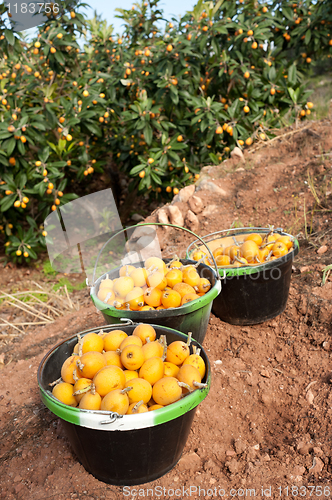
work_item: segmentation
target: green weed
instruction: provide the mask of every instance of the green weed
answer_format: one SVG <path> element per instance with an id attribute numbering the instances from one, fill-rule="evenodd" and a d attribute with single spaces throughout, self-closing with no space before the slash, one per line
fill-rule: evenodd
<path id="1" fill-rule="evenodd" d="M 55 276 L 59 273 L 55 270 L 54 270 L 49 260 L 47 260 L 47 261 L 43 263 L 43 272 L 45 275 L 46 276 Z"/>
<path id="2" fill-rule="evenodd" d="M 53 290 L 56 291 L 66 286 L 68 293 L 72 293 L 75 290 L 81 290 L 85 288 L 87 283 L 83 282 L 79 283 L 75 285 L 74 285 L 70 282 L 68 278 L 64 277 L 63 277 L 59 279 L 58 283 L 57 283 L 53 286 Z"/>

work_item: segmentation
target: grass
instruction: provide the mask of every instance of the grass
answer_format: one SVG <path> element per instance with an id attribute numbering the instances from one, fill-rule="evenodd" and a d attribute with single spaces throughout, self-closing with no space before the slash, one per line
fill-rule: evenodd
<path id="1" fill-rule="evenodd" d="M 234 220 L 231 225 L 230 228 L 231 229 L 235 228 L 233 229 L 243 228 L 244 226 L 244 224 L 240 221 L 242 220 Z"/>
<path id="2" fill-rule="evenodd" d="M 54 270 L 49 260 L 48 260 L 43 263 L 43 272 L 45 275 L 46 276 L 55 276 L 59 273 L 55 270 Z"/>
<path id="3" fill-rule="evenodd" d="M 331 264 L 327 266 L 323 269 L 323 274 L 321 286 L 323 286 L 328 278 L 332 270 L 332 264 Z"/>
<path id="4" fill-rule="evenodd" d="M 87 287 L 85 282 L 82 282 L 75 285 L 73 285 L 69 280 L 69 279 L 64 277 L 65 278 L 60 278 L 58 282 L 53 286 L 53 290 L 56 291 L 63 287 L 67 287 L 68 293 L 72 293 L 75 290 L 81 290 Z"/>
<path id="5" fill-rule="evenodd" d="M 297 197 L 293 198 L 294 205 L 292 210 L 283 212 L 286 214 L 294 213 L 294 220 L 287 232 L 291 234 L 302 231 L 304 235 L 304 239 L 309 243 L 316 247 L 315 238 L 312 237 L 316 235 L 314 231 L 314 223 L 319 214 L 332 212 L 332 210 L 327 208 L 327 190 L 331 184 L 327 182 L 326 175 L 321 179 L 311 176 L 308 168 L 307 176 L 308 174 L 308 180 L 306 183 L 310 190 L 313 200 L 312 206 L 309 210 L 307 204 L 305 197 L 301 198 Z M 303 207 L 298 206 L 303 204 Z"/>
<path id="6" fill-rule="evenodd" d="M 74 284 L 66 277 L 62 277 L 60 278 L 59 278 L 57 283 L 53 286 L 52 290 L 56 292 L 62 288 L 66 287 L 68 292 L 69 293 L 71 293 L 75 290 L 80 290 L 85 289 L 86 285 L 85 281 L 75 284 Z M 49 260 L 48 260 L 43 263 L 43 273 L 44 273 L 46 277 L 54 277 L 58 275 L 58 271 L 54 270 Z"/>
<path id="7" fill-rule="evenodd" d="M 0 290 L 0 302 L 2 306 L 6 305 L 20 311 L 20 314 L 24 313 L 25 318 L 16 322 L 12 322 L 0 316 L 0 327 L 10 327 L 12 332 L 8 333 L 0 334 L 0 339 L 7 339 L 11 336 L 15 336 L 25 333 L 25 327 L 50 324 L 56 319 L 70 311 L 75 310 L 79 310 L 79 302 L 71 300 L 65 283 L 64 288 L 65 294 L 60 291 L 56 292 L 50 288 L 50 284 L 41 287 L 38 283 L 32 282 L 34 286 L 32 290 L 28 290 L 11 293 Z"/>
<path id="8" fill-rule="evenodd" d="M 85 281 L 74 284 L 66 277 L 58 277 L 58 272 L 53 269 L 49 260 L 45 260 L 42 265 L 42 273 L 48 278 L 46 283 L 40 284 L 33 281 L 30 283 L 31 289 L 22 291 L 16 288 L 9 293 L 0 289 L 0 306 L 9 306 L 21 314 L 24 313 L 25 318 L 19 322 L 10 321 L 0 316 L 0 329 L 10 327 L 10 333 L 0 333 L 0 339 L 7 339 L 11 336 L 16 336 L 25 333 L 25 328 L 49 324 L 59 317 L 64 315 L 67 311 L 79 310 L 79 301 L 69 296 L 74 290 L 83 290 L 86 286 Z"/>
<path id="9" fill-rule="evenodd" d="M 249 171 L 255 168 L 255 164 L 254 161 L 246 161 L 246 163 L 244 165 L 245 170 L 248 170 Z"/>

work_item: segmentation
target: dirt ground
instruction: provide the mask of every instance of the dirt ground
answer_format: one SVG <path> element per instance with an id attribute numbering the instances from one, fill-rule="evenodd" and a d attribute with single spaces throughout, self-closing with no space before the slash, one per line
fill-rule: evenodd
<path id="1" fill-rule="evenodd" d="M 118 499 L 139 497 L 180 498 L 244 498 L 287 498 L 291 497 L 326 498 L 332 496 L 332 359 L 331 321 L 332 280 L 329 276 L 322 287 L 323 268 L 332 262 L 332 141 L 331 122 L 327 120 L 319 123 L 312 122 L 307 130 L 289 135 L 255 152 L 245 154 L 245 162 L 230 159 L 219 166 L 205 169 L 204 177 L 225 191 L 224 195 L 209 188 L 194 193 L 202 199 L 204 207 L 198 215 L 200 236 L 231 227 L 276 225 L 299 237 L 300 251 L 294 262 L 287 309 L 275 319 L 253 326 L 236 326 L 224 323 L 212 313 L 204 343 L 212 368 L 212 383 L 209 395 L 199 406 L 181 460 L 169 473 L 154 482 L 127 489 L 104 484 L 85 471 L 73 453 L 63 431 L 61 421 L 41 404 L 36 377 L 39 364 L 46 352 L 59 341 L 90 327 L 102 325 L 104 320 L 91 303 L 86 289 L 72 293 L 70 298 L 82 307 L 67 313 L 46 326 L 29 328 L 22 334 L 4 325 L 0 332 L 0 412 L 1 424 L 0 457 L 1 499 L 10 500 Z M 8 292 L 43 278 L 38 271 L 7 267 L 0 270 L 0 289 Z M 192 237 L 179 231 L 172 230 L 166 234 L 164 257 L 176 254 L 182 256 Z M 0 308 L 0 316 L 11 323 L 21 317 L 7 306 Z M 177 206 L 183 211 L 184 203 L 178 202 Z"/>

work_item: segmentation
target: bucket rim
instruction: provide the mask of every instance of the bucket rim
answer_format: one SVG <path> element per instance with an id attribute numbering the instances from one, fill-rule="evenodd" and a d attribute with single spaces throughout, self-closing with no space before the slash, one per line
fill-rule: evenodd
<path id="1" fill-rule="evenodd" d="M 153 320 L 153 319 L 169 317 L 170 313 L 175 317 L 188 314 L 202 308 L 213 301 L 218 296 L 221 291 L 221 285 L 220 274 L 216 275 L 216 271 L 208 265 L 201 263 L 200 265 L 213 272 L 215 278 L 215 282 L 211 289 L 201 297 L 176 308 L 169 308 L 164 310 L 132 311 L 117 309 L 106 304 L 97 297 L 96 290 L 100 282 L 109 273 L 104 273 L 96 282 L 95 286 L 91 287 L 90 294 L 92 300 L 97 309 L 106 315 L 118 318 L 127 318 L 133 320 L 139 320 L 139 318 L 149 319 Z M 180 261 L 186 260 L 188 264 L 197 264 L 196 261 L 189 259 L 180 259 Z"/>
<path id="2" fill-rule="evenodd" d="M 252 266 L 251 265 L 238 267 L 230 267 L 224 266 L 218 268 L 220 276 L 224 279 L 228 277 L 250 275 L 269 270 L 278 266 L 290 260 L 294 260 L 294 258 L 299 252 L 299 242 L 295 237 L 285 232 L 280 228 L 276 228 L 272 230 L 278 233 L 282 236 L 288 236 L 292 238 L 294 246 L 287 254 L 272 261 Z M 222 235 L 227 236 L 230 231 L 235 235 L 245 234 L 249 232 L 259 232 L 265 234 L 271 230 L 270 228 L 252 227 L 246 227 L 242 228 L 234 228 L 218 231 L 201 237 L 208 243 L 217 239 Z M 190 248 L 195 245 L 200 240 L 195 240 L 188 245 L 186 252 L 187 257 L 189 260 L 193 250 Z"/>
<path id="3" fill-rule="evenodd" d="M 196 407 L 205 399 L 209 392 L 211 384 L 211 366 L 207 355 L 204 349 L 196 340 L 192 339 L 192 343 L 201 349 L 204 354 L 206 366 L 206 380 L 207 386 L 200 389 L 199 388 L 184 397 L 178 401 L 163 408 L 135 415 L 120 415 L 116 413 L 108 411 L 84 410 L 79 408 L 66 405 L 54 397 L 50 391 L 45 389 L 41 381 L 42 373 L 45 365 L 55 351 L 65 344 L 77 338 L 77 333 L 57 344 L 46 353 L 39 365 L 37 375 L 37 379 L 41 398 L 46 407 L 54 414 L 58 417 L 72 424 L 97 430 L 110 431 L 127 431 L 146 428 L 162 424 L 180 417 Z M 188 339 L 188 335 L 171 328 L 152 324 L 152 326 L 162 334 L 169 332 L 174 333 L 178 336 L 182 337 L 184 341 Z M 79 333 L 82 337 L 95 330 L 111 331 L 119 328 L 119 325 L 103 325 L 103 326 L 87 330 Z M 133 323 L 124 325 L 124 327 L 137 325 Z"/>

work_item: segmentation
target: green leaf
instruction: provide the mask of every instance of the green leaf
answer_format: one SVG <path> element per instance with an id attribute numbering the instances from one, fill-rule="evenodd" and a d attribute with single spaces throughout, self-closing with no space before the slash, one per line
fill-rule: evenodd
<path id="1" fill-rule="evenodd" d="M 243 64 L 243 54 L 239 51 L 236 50 L 235 52 L 241 64 Z"/>
<path id="2" fill-rule="evenodd" d="M 239 101 L 236 99 L 228 109 L 227 111 L 228 111 L 229 116 L 233 119 L 237 111 L 238 105 L 239 105 Z"/>
<path id="3" fill-rule="evenodd" d="M 39 182 L 38 189 L 39 195 L 42 196 L 44 195 L 47 188 L 47 186 L 45 182 L 43 180 L 40 184 Z"/>
<path id="4" fill-rule="evenodd" d="M 4 132 L 0 132 L 0 140 L 3 140 L 8 138 L 12 136 L 12 133 L 7 131 L 2 131 Z"/>
<path id="5" fill-rule="evenodd" d="M 19 140 L 17 144 L 18 149 L 21 155 L 24 155 L 25 153 L 25 148 L 23 143 Z"/>
<path id="6" fill-rule="evenodd" d="M 90 132 L 98 137 L 101 137 L 102 135 L 101 129 L 96 125 L 93 123 L 86 121 L 84 124 L 85 126 Z"/>
<path id="7" fill-rule="evenodd" d="M 175 150 L 180 150 L 184 149 L 188 147 L 185 143 L 174 143 L 176 144 L 172 144 L 172 149 Z M 170 154 L 170 151 L 167 153 Z"/>
<path id="8" fill-rule="evenodd" d="M 237 126 L 236 124 L 237 130 L 240 136 L 243 136 L 247 134 L 247 130 L 243 127 L 241 125 L 237 124 Z"/>
<path id="9" fill-rule="evenodd" d="M 178 95 L 178 91 L 176 87 L 172 85 L 171 84 L 170 90 L 171 94 Z"/>
<path id="10" fill-rule="evenodd" d="M 179 95 L 184 98 L 186 99 L 190 99 L 191 97 L 190 93 L 188 91 L 184 90 L 180 90 L 179 92 L 178 90 Z"/>
<path id="11" fill-rule="evenodd" d="M 4 212 L 8 210 L 13 204 L 17 196 L 16 194 L 12 194 L 8 196 L 5 196 L 0 202 L 1 209 L 0 212 Z"/>
<path id="12" fill-rule="evenodd" d="M 140 171 L 144 170 L 145 166 L 144 164 L 140 164 L 131 169 L 129 173 L 131 174 L 129 175 L 135 175 L 139 173 Z"/>
<path id="13" fill-rule="evenodd" d="M 64 203 L 68 203 L 66 202 L 79 198 L 79 196 L 77 194 L 73 193 L 67 193 L 69 194 L 65 194 L 62 198 L 62 202 Z"/>
<path id="14" fill-rule="evenodd" d="M 305 44 L 308 45 L 311 39 L 311 30 L 307 30 L 304 41 Z"/>
<path id="15" fill-rule="evenodd" d="M 171 92 L 170 96 L 173 103 L 176 105 L 179 103 L 179 97 L 177 93 L 175 93 Z"/>
<path id="16" fill-rule="evenodd" d="M 151 126 L 148 124 L 146 124 L 144 130 L 144 137 L 147 144 L 150 145 L 152 141 L 153 133 Z"/>
<path id="17" fill-rule="evenodd" d="M 26 221 L 28 222 L 30 226 L 36 230 L 38 229 L 37 223 L 36 222 L 33 218 L 28 215 L 26 217 Z"/>
<path id="18" fill-rule="evenodd" d="M 206 130 L 209 125 L 210 124 L 206 121 L 208 120 L 203 120 L 200 124 L 200 129 L 202 133 Z"/>
<path id="19" fill-rule="evenodd" d="M 42 123 L 38 122 L 34 122 L 33 124 L 32 122 L 32 126 L 39 130 L 44 131 L 46 131 L 46 126 Z"/>
<path id="20" fill-rule="evenodd" d="M 220 52 L 220 48 L 215 38 L 212 38 L 212 42 L 211 42 L 213 50 L 214 50 L 215 54 L 219 56 Z"/>
<path id="21" fill-rule="evenodd" d="M 228 34 L 228 31 L 226 27 L 220 25 L 218 26 L 217 24 L 217 26 L 213 28 L 219 33 L 224 34 Z"/>
<path id="22" fill-rule="evenodd" d="M 7 40 L 10 45 L 14 46 L 15 44 L 15 37 L 12 31 L 6 28 L 4 33 Z"/>
<path id="23" fill-rule="evenodd" d="M 57 50 L 57 51 L 54 55 L 55 59 L 61 64 L 65 64 L 65 60 L 63 55 L 61 51 Z"/>
<path id="24" fill-rule="evenodd" d="M 49 147 L 45 147 L 39 154 L 39 159 L 44 163 L 46 163 L 50 153 L 50 151 Z"/>
<path id="25" fill-rule="evenodd" d="M 47 142 L 49 146 L 50 146 L 53 151 L 57 152 L 57 148 L 55 144 L 48 142 Z"/>
<path id="26" fill-rule="evenodd" d="M 16 140 L 13 138 L 12 138 L 7 141 L 6 142 L 6 150 L 8 155 L 10 156 L 14 150 L 16 145 Z M 5 145 L 3 145 L 3 146 L 5 150 Z"/>
<path id="27" fill-rule="evenodd" d="M 23 172 L 19 172 L 15 179 L 15 182 L 19 189 L 22 190 L 25 185 L 27 181 L 27 175 Z"/>
<path id="28" fill-rule="evenodd" d="M 17 228 L 17 234 L 19 239 L 22 240 L 23 240 L 23 237 L 24 235 L 22 226 L 18 225 Z"/>
<path id="29" fill-rule="evenodd" d="M 58 168 L 58 167 L 62 168 L 60 167 L 64 167 L 68 164 L 67 163 L 66 161 L 59 161 L 57 162 L 53 162 L 49 164 L 52 167 Z"/>
<path id="30" fill-rule="evenodd" d="M 293 14 L 292 10 L 290 9 L 292 8 L 284 7 L 282 8 L 282 12 L 286 18 L 290 21 L 294 21 Z"/>
<path id="31" fill-rule="evenodd" d="M 37 255 L 35 251 L 31 248 L 30 248 L 26 250 L 31 258 L 36 259 L 37 259 L 38 256 Z"/>
<path id="32" fill-rule="evenodd" d="M 10 174 L 3 174 L 3 179 L 6 183 L 9 189 L 13 191 L 16 191 L 17 187 L 13 178 Z"/>
<path id="33" fill-rule="evenodd" d="M 158 176 L 156 172 L 152 171 L 151 170 L 150 174 L 153 181 L 157 184 L 161 185 L 162 183 L 162 182 L 159 176 Z"/>
<path id="34" fill-rule="evenodd" d="M 207 135 L 206 138 L 206 143 L 209 144 L 210 144 L 214 136 L 215 132 L 214 130 L 210 130 Z"/>
<path id="35" fill-rule="evenodd" d="M 80 121 L 86 120 L 86 119 L 94 117 L 96 115 L 95 111 L 87 110 L 86 111 L 82 111 L 79 115 L 80 119 Z"/>
<path id="36" fill-rule="evenodd" d="M 174 152 L 170 150 L 168 152 L 168 156 L 174 160 L 176 162 L 180 161 L 180 159 L 178 155 Z"/>
<path id="37" fill-rule="evenodd" d="M 23 116 L 19 122 L 19 126 L 18 127 L 20 128 L 24 126 L 28 123 L 29 119 L 29 116 L 25 115 L 26 116 Z"/>
<path id="38" fill-rule="evenodd" d="M 272 82 L 274 82 L 276 78 L 276 71 L 274 66 L 272 66 L 269 71 L 269 80 Z"/>
<path id="39" fill-rule="evenodd" d="M 148 177 L 144 177 L 140 182 L 138 188 L 139 190 L 143 190 L 145 188 L 143 187 L 148 187 L 149 183 L 150 185 L 150 180 L 149 175 Z"/>
<path id="40" fill-rule="evenodd" d="M 0 162 L 2 165 L 9 166 L 9 162 L 8 162 L 7 158 L 3 157 L 5 156 L 0 155 Z"/>
<path id="41" fill-rule="evenodd" d="M 297 73 L 296 66 L 294 63 L 289 67 L 288 74 L 288 84 L 292 86 L 293 86 L 296 84 L 297 78 Z"/>
<path id="42" fill-rule="evenodd" d="M 202 120 L 203 113 L 196 115 L 191 121 L 191 125 L 193 125 L 197 123 L 201 118 Z"/>
<path id="43" fill-rule="evenodd" d="M 163 133 L 161 138 L 161 142 L 162 146 L 165 146 L 166 142 L 168 138 L 168 134 L 164 133 Z"/>
<path id="44" fill-rule="evenodd" d="M 211 153 L 210 152 L 209 156 L 213 163 L 217 165 L 219 165 L 220 161 L 219 161 L 217 156 L 215 154 Z"/>
<path id="45" fill-rule="evenodd" d="M 201 37 L 200 46 L 199 44 L 200 50 L 201 54 L 202 53 L 206 47 L 207 43 L 207 41 L 208 37 L 205 35 Z"/>
<path id="46" fill-rule="evenodd" d="M 163 155 L 159 162 L 159 167 L 163 169 L 166 168 L 168 160 L 167 157 L 167 155 Z"/>

